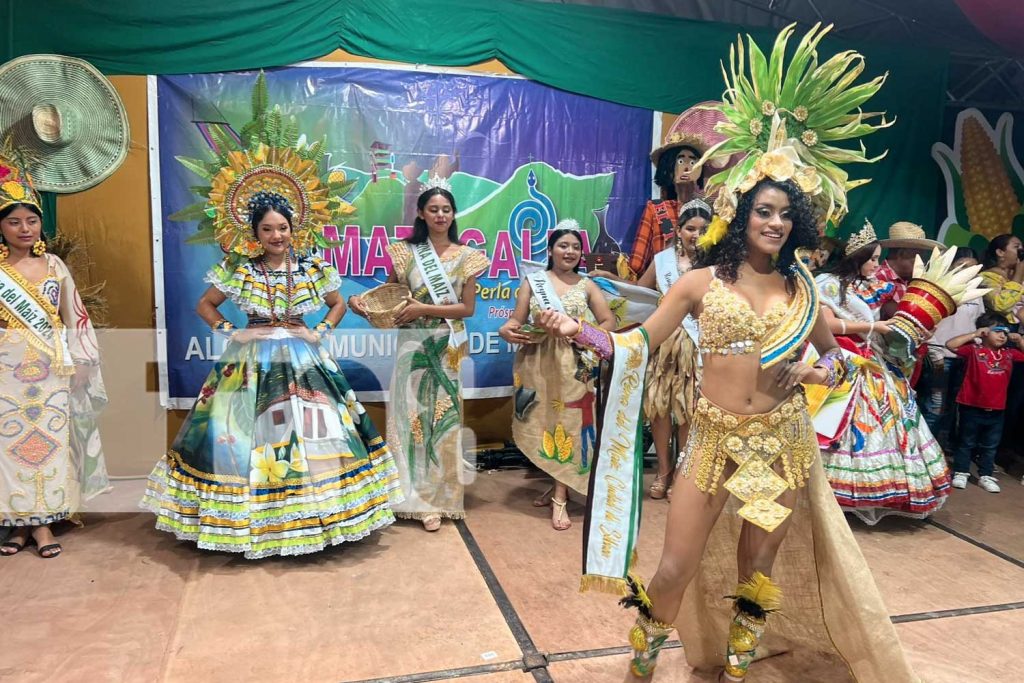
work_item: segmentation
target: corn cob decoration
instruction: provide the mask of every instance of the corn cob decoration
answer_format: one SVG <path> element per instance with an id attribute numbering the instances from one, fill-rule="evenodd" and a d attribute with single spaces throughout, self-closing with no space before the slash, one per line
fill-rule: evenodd
<path id="1" fill-rule="evenodd" d="M 971 116 L 964 119 L 961 155 L 962 183 L 967 215 L 971 231 L 990 239 L 1011 231 L 1014 218 L 1021 209 L 1021 203 L 1013 189 L 1004 164 L 990 138 L 976 117 Z"/>

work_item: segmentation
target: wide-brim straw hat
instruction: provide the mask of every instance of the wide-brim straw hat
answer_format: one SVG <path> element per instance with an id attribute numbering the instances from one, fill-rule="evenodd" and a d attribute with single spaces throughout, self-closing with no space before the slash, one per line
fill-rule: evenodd
<path id="1" fill-rule="evenodd" d="M 923 250 L 930 250 L 935 247 L 944 250 L 948 247 L 939 241 L 927 238 L 922 226 L 905 221 L 899 221 L 889 226 L 888 237 L 879 241 L 880 246 L 888 249 L 899 248 Z"/>
<path id="2" fill-rule="evenodd" d="M 93 186 L 110 176 L 126 158 L 130 141 L 129 125 L 124 105 L 112 84 L 92 65 L 80 59 L 59 55 L 26 55 L 0 65 L 0 138 L 10 136 L 12 143 L 34 161 L 30 170 L 37 189 L 61 193 L 77 192 Z"/>
<path id="3" fill-rule="evenodd" d="M 652 162 L 656 167 L 661 156 L 664 152 L 677 147 L 690 147 L 696 150 L 700 158 L 710 147 L 725 139 L 723 135 L 715 131 L 715 124 L 727 120 L 720 111 L 702 108 L 718 103 L 711 101 L 706 101 L 693 106 L 679 115 L 673 123 L 664 137 L 663 144 L 651 152 L 650 157 Z"/>

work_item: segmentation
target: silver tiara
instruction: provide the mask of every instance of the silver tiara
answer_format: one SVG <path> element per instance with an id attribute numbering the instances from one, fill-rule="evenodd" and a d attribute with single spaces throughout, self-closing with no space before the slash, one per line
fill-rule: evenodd
<path id="1" fill-rule="evenodd" d="M 560 221 L 554 226 L 553 231 L 564 230 L 572 230 L 577 232 L 581 232 L 582 228 L 576 219 L 571 218 L 567 218 Z"/>
<path id="2" fill-rule="evenodd" d="M 696 209 L 705 212 L 710 215 L 713 213 L 712 207 L 703 200 L 699 198 L 695 198 L 680 207 L 679 213 L 680 215 L 690 209 Z"/>
<path id="3" fill-rule="evenodd" d="M 428 179 L 424 186 L 424 190 L 441 189 L 450 193 L 453 190 L 449 179 L 436 174 Z"/>

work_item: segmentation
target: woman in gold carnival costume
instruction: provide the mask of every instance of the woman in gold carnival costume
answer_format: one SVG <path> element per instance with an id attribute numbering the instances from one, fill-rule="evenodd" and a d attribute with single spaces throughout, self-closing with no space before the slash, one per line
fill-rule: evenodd
<path id="1" fill-rule="evenodd" d="M 0 555 L 9 556 L 18 553 L 31 539 L 36 543 L 40 557 L 53 559 L 63 551 L 49 528 L 53 523 L 73 517 L 84 501 L 108 488 L 108 480 L 94 418 L 106 401 L 99 365 L 98 345 L 93 327 L 68 268 L 57 256 L 46 253 L 46 243 L 42 236 L 42 209 L 28 173 L 18 164 L 6 157 L 0 157 L 0 318 L 0 452 L 0 527 L 14 527 L 10 537 L 0 547 Z"/>
<path id="2" fill-rule="evenodd" d="M 744 72 L 744 44 L 739 41 L 730 61 L 731 78 L 721 108 L 730 121 L 719 129 L 730 138 L 707 152 L 705 160 L 736 151 L 747 155 L 736 166 L 709 179 L 709 187 L 721 187 L 697 267 L 674 284 L 653 316 L 640 328 L 618 336 L 550 311 L 540 321 L 550 332 L 566 335 L 612 359 L 611 384 L 616 389 L 604 408 L 601 437 L 590 496 L 592 507 L 585 551 L 583 585 L 628 595 L 624 603 L 637 606 L 641 613 L 630 635 L 629 681 L 652 677 L 659 652 L 677 622 L 688 663 L 704 670 L 725 664 L 720 678 L 741 681 L 754 658 L 792 649 L 813 652 L 813 665 L 830 671 L 792 677 L 797 680 L 916 682 L 865 562 L 825 478 L 801 383 L 839 386 L 847 367 L 823 316 L 811 275 L 794 254 L 817 246 L 817 224 L 843 215 L 850 182 L 832 160 L 869 162 L 861 153 L 838 150 L 825 142 L 857 137 L 877 129 L 856 109 L 881 86 L 882 79 L 849 89 L 860 70 L 860 56 L 848 51 L 817 65 L 816 46 L 826 31 L 816 26 L 801 41 L 785 74 L 782 63 L 792 27 L 782 30 L 768 59 L 749 38 L 750 78 Z M 639 517 L 640 456 L 636 435 L 647 351 L 665 341 L 691 312 L 698 317 L 703 368 L 701 392 L 669 513 L 661 562 L 648 590 L 630 572 Z M 796 359 L 808 339 L 822 356 L 813 367 Z M 778 609 L 785 613 L 766 634 L 768 615 Z"/>
<path id="3" fill-rule="evenodd" d="M 304 148 L 255 146 L 227 153 L 226 164 L 214 174 L 205 201 L 214 217 L 215 235 L 227 256 L 206 275 L 210 286 L 197 304 L 197 313 L 218 333 L 228 337 L 226 348 L 208 376 L 170 451 L 159 461 L 150 476 L 142 506 L 157 515 L 156 527 L 206 549 L 243 553 L 247 559 L 313 553 L 344 542 L 358 540 L 394 522 L 391 504 L 402 501 L 397 472 L 389 451 L 339 367 L 321 343 L 345 314 L 338 272 L 315 254 L 323 239 L 322 226 L 333 218 L 328 207 L 344 209 L 318 175 L 316 163 Z M 247 326 L 239 331 L 217 311 L 228 299 L 249 317 Z M 313 330 L 303 320 L 325 308 L 329 310 Z"/>
<path id="4" fill-rule="evenodd" d="M 489 267 L 489 260 L 481 251 L 462 244 L 458 236 L 455 200 L 446 179 L 434 176 L 419 197 L 412 236 L 387 248 L 394 266 L 388 281 L 406 284 L 413 294 L 394 320 L 401 329 L 397 346 L 395 367 L 390 388 L 387 438 L 396 457 L 407 502 L 396 509 L 397 515 L 420 520 L 427 531 L 439 530 L 443 518 L 464 518 L 464 473 L 460 365 L 468 350 L 468 337 L 464 320 L 474 314 L 477 278 Z M 364 315 L 361 297 L 354 296 L 349 299 L 352 310 Z"/>
<path id="5" fill-rule="evenodd" d="M 566 508 L 569 488 L 586 496 L 596 440 L 594 380 L 598 363 L 592 352 L 575 347 L 565 340 L 534 333 L 543 331 L 526 326 L 528 318 L 535 318 L 541 310 L 553 309 L 597 323 L 604 329 L 614 329 L 616 320 L 599 287 L 590 279 L 579 274 L 583 243 L 579 225 L 573 218 L 559 222 L 548 236 L 548 262 L 546 270 L 531 273 L 525 277 L 517 295 L 515 310 L 498 332 L 509 343 L 520 345 L 513 365 L 514 393 L 513 437 L 517 446 L 534 464 L 555 479 L 553 486 L 533 502 L 538 507 L 552 505 L 551 525 L 557 530 L 568 530 L 571 524 Z"/>

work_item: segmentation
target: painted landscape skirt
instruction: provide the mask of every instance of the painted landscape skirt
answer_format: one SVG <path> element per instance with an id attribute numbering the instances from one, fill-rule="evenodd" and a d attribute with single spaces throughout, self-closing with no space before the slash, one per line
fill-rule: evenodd
<path id="1" fill-rule="evenodd" d="M 246 558 L 313 553 L 343 542 L 361 539 L 395 521 L 392 506 L 403 499 L 397 471 L 388 449 L 337 364 L 324 349 L 281 331 L 271 338 L 243 344 L 230 343 L 205 382 L 197 400 L 168 453 L 155 465 L 141 505 L 157 515 L 156 527 L 197 544 L 199 548 L 243 553 Z"/>

